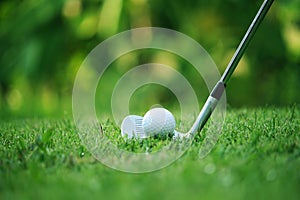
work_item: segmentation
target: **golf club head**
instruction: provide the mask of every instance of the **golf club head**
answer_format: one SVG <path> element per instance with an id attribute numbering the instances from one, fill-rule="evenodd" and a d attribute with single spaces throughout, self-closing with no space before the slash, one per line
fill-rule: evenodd
<path id="1" fill-rule="evenodd" d="M 130 115 L 126 117 L 125 117 L 121 125 L 121 134 L 124 138 L 127 134 L 127 136 L 129 139 L 136 138 L 141 138 L 141 139 L 149 137 L 150 136 L 146 135 L 143 129 L 142 122 L 143 118 L 142 116 L 134 115 Z"/>
<path id="2" fill-rule="evenodd" d="M 188 133 L 182 133 L 175 130 L 174 131 L 173 139 L 180 139 L 178 140 L 186 139 L 190 137 L 190 134 Z"/>

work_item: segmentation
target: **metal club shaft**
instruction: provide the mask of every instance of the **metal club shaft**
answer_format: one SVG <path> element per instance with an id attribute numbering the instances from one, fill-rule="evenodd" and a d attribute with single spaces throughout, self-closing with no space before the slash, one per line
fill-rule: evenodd
<path id="1" fill-rule="evenodd" d="M 260 24 L 263 20 L 265 16 L 272 4 L 274 0 L 265 0 L 259 10 L 251 24 L 243 38 L 238 47 L 234 55 L 228 65 L 220 80 L 222 82 L 226 85 L 234 71 L 237 66 L 247 47 L 249 43 L 253 37 L 256 31 Z"/>
<path id="2" fill-rule="evenodd" d="M 237 66 L 249 43 L 253 37 L 257 29 L 267 13 L 272 4 L 274 0 L 265 0 L 256 15 L 250 26 L 244 36 L 237 49 L 221 78 L 214 88 L 210 94 L 203 107 L 195 122 L 192 127 L 189 131 L 189 135 L 194 135 L 197 131 L 197 130 L 201 131 L 207 121 L 212 113 L 221 97 L 230 78 Z"/>

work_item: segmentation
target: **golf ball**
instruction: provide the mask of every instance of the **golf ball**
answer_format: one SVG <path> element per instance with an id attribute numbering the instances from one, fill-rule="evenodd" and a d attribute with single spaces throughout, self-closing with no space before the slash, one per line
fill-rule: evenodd
<path id="1" fill-rule="evenodd" d="M 153 108 L 147 112 L 143 118 L 142 123 L 142 124 L 145 134 L 150 135 L 148 136 L 153 135 L 160 134 L 165 135 L 170 133 L 174 133 L 175 127 L 176 124 L 175 119 L 171 112 L 163 108 Z"/>

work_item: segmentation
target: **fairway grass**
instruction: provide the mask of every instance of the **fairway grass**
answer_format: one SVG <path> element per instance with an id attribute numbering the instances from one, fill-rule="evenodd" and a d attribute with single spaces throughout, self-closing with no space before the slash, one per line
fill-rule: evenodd
<path id="1" fill-rule="evenodd" d="M 181 158 L 171 165 L 159 171 L 143 174 L 130 174 L 113 170 L 103 165 L 94 158 L 81 143 L 74 124 L 71 118 L 63 119 L 1 119 L 0 124 L 0 199 L 289 199 L 300 199 L 300 107 L 294 106 L 283 108 L 228 109 L 221 137 L 217 144 L 208 156 L 203 159 L 198 158 L 198 153 L 205 134 L 205 128 L 194 140 L 190 148 Z M 125 149 L 132 149 L 136 151 L 143 151 L 143 147 L 139 142 L 123 143 Z M 105 128 L 114 132 L 120 143 L 118 129 L 111 124 L 107 123 Z M 153 138 L 154 143 L 159 140 Z M 164 141 L 158 144 L 163 145 Z"/>

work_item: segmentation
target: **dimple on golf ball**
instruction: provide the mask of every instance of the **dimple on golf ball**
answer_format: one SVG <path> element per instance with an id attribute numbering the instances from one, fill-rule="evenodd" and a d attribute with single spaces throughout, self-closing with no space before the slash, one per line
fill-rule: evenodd
<path id="1" fill-rule="evenodd" d="M 142 123 L 142 124 L 145 134 L 149 135 L 155 135 L 159 134 L 164 135 L 171 133 L 174 133 L 175 127 L 176 124 L 175 119 L 171 112 L 163 108 L 153 108 L 147 112 L 143 118 Z"/>

